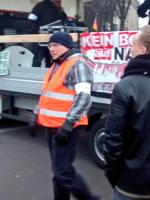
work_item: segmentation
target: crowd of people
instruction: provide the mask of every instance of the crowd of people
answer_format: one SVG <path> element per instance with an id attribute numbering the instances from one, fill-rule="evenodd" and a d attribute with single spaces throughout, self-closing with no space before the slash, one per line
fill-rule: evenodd
<path id="1" fill-rule="evenodd" d="M 92 194 L 92 193 L 82 176 L 77 173 L 73 165 L 80 136 L 80 132 L 84 133 L 84 129 L 88 122 L 87 113 L 90 107 L 91 102 L 91 98 L 90 94 L 92 82 L 92 75 L 85 57 L 80 51 L 73 48 L 73 42 L 71 37 L 68 33 L 62 32 L 56 32 L 49 38 L 48 47 L 53 60 L 53 65 L 45 76 L 42 93 L 38 105 L 38 124 L 42 125 L 45 129 L 47 140 L 52 162 L 54 193 L 54 200 L 70 200 L 70 193 L 78 200 L 97 200 L 102 198 Z M 150 24 L 142 28 L 135 36 L 133 42 L 133 46 L 131 50 L 131 56 L 132 58 L 125 69 L 124 74 L 121 79 L 116 85 L 112 93 L 112 101 L 105 129 L 105 136 L 103 150 L 106 162 L 104 171 L 107 177 L 114 190 L 113 200 L 121 200 L 150 199 L 150 122 L 149 118 L 150 100 L 150 94 L 149 90 L 150 84 Z"/>
<path id="2" fill-rule="evenodd" d="M 47 51 L 46 65 L 50 68 L 45 76 L 41 94 L 38 105 L 37 119 L 37 123 L 45 128 L 45 132 L 50 154 L 52 166 L 52 170 L 54 174 L 52 181 L 54 190 L 54 200 L 70 200 L 71 193 L 77 200 L 100 200 L 102 197 L 95 195 L 91 190 L 82 176 L 77 172 L 73 166 L 81 133 L 84 134 L 84 129 L 88 124 L 88 119 L 87 114 L 91 104 L 91 98 L 92 74 L 86 57 L 79 50 L 74 48 L 72 37 L 67 33 L 58 31 L 49 38 L 48 47 L 38 47 L 34 56 L 33 66 L 40 66 L 41 58 L 43 58 L 43 51 Z M 133 40 L 133 45 L 131 49 L 131 59 L 127 65 L 120 81 L 116 84 L 112 94 L 112 99 L 105 127 L 105 136 L 103 148 L 104 156 L 106 161 L 104 170 L 105 174 L 113 189 L 113 200 L 141 200 L 150 199 L 150 121 L 149 117 L 150 105 L 150 25 L 146 25 L 138 31 Z M 43 0 L 34 7 L 28 18 L 34 24 L 35 32 L 39 31 L 39 26 L 47 24 L 60 19 L 64 24 L 67 19 L 67 16 L 60 4 L 60 1 Z M 138 9 L 139 16 L 144 17 L 146 12 L 150 7 L 150 2 L 146 0 L 144 4 Z"/>

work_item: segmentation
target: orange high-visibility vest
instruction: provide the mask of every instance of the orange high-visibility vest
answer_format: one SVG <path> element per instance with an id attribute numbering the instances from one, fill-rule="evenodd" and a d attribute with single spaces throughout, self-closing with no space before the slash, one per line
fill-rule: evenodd
<path id="1" fill-rule="evenodd" d="M 38 120 L 38 124 L 39 124 L 46 127 L 57 128 L 61 127 L 65 121 L 67 116 L 67 114 L 71 107 L 73 103 L 75 94 L 75 91 L 64 86 L 64 82 L 70 70 L 75 63 L 79 58 L 75 57 L 77 58 L 72 58 L 63 62 L 54 73 L 50 79 L 50 76 L 54 67 L 54 65 L 52 66 L 46 75 L 44 79 L 43 87 L 41 96 L 39 101 Z M 75 125 L 75 127 L 81 125 L 87 125 L 88 123 L 87 115 L 83 115 Z"/>

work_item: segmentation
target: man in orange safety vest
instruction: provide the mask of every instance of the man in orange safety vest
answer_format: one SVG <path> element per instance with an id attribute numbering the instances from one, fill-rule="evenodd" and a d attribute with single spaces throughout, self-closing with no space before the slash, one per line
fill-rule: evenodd
<path id="1" fill-rule="evenodd" d="M 93 195 L 81 175 L 78 174 L 72 164 L 75 158 L 76 152 L 80 137 L 79 137 L 82 130 L 88 123 L 87 113 L 91 104 L 91 96 L 90 96 L 92 80 L 92 75 L 85 56 L 73 47 L 73 41 L 71 36 L 65 32 L 56 32 L 49 38 L 48 48 L 53 59 L 54 63 L 49 70 L 45 77 L 43 85 L 42 92 L 39 102 L 38 113 L 38 123 L 46 128 L 46 134 L 52 162 L 52 168 L 54 175 L 53 179 L 54 193 L 54 200 L 70 200 L 70 193 L 78 200 L 99 200 L 97 196 Z"/>

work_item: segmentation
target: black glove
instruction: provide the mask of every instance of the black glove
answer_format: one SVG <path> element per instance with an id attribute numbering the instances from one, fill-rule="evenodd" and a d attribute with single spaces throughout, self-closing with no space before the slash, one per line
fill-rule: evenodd
<path id="1" fill-rule="evenodd" d="M 69 140 L 69 135 L 70 137 L 71 132 L 61 128 L 57 130 L 59 131 L 56 132 L 55 139 L 56 143 L 60 146 L 64 146 L 64 145 L 68 144 Z"/>

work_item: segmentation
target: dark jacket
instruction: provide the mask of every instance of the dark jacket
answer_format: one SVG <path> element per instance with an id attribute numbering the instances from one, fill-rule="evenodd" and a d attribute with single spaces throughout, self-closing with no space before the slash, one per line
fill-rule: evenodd
<path id="1" fill-rule="evenodd" d="M 148 16 L 147 13 L 147 12 L 150 8 L 150 0 L 146 0 L 138 7 L 137 12 L 138 16 L 143 18 Z"/>
<path id="2" fill-rule="evenodd" d="M 38 19 L 34 21 L 35 20 L 30 20 L 32 30 L 34 26 L 34 31 L 32 32 L 37 32 L 39 28 L 39 26 L 47 25 L 48 24 L 58 20 L 62 20 L 64 22 L 66 19 L 67 21 L 67 16 L 64 12 L 57 8 L 53 2 L 49 0 L 43 0 L 43 1 L 36 4 L 33 8 L 31 12 L 33 14 L 37 16 L 38 18 Z"/>
<path id="3" fill-rule="evenodd" d="M 150 54 L 138 56 L 130 61 L 125 70 L 124 76 L 122 78 L 119 83 L 117 83 L 113 91 L 112 97 L 112 101 L 109 115 L 108 119 L 106 123 L 106 136 L 104 144 L 104 152 L 107 164 L 106 167 L 106 175 L 113 187 L 117 185 L 121 190 L 134 194 L 145 195 L 150 195 Z"/>

